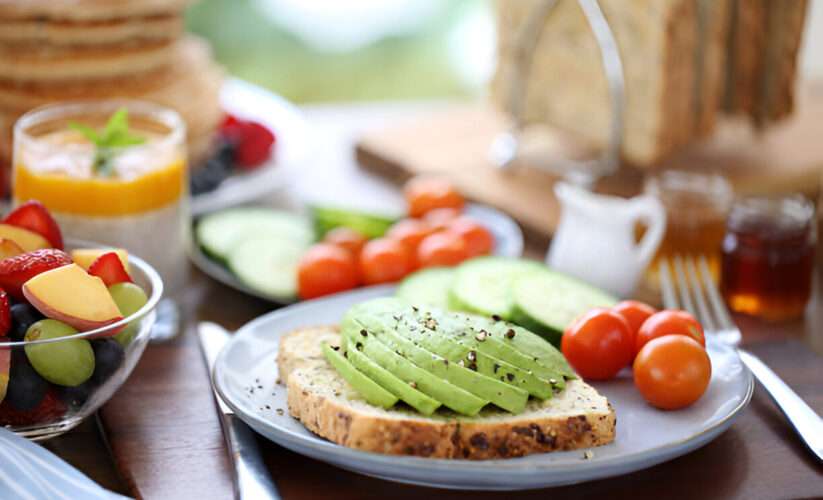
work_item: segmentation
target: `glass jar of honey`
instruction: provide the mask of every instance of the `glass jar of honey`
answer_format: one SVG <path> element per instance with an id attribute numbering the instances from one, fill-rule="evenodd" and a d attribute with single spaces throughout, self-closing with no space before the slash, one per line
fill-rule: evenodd
<path id="1" fill-rule="evenodd" d="M 742 198 L 734 203 L 728 216 L 722 248 L 721 292 L 729 307 L 734 311 L 756 316 L 769 321 L 783 321 L 801 316 L 811 293 L 816 238 L 815 211 L 813 204 L 801 195 L 789 196 L 766 196 Z"/>

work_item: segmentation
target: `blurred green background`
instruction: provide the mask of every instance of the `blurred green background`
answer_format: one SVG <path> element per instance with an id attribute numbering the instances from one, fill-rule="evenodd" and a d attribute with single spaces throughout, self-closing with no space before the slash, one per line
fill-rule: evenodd
<path id="1" fill-rule="evenodd" d="M 187 28 L 211 41 L 217 59 L 229 73 L 268 88 L 295 102 L 351 101 L 474 96 L 483 93 L 494 69 L 496 44 L 492 8 L 488 0 L 200 0 L 187 11 Z"/>

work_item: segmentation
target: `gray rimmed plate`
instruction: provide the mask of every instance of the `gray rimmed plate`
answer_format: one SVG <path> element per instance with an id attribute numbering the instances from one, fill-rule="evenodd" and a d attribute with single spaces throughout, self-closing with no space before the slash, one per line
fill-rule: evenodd
<path id="1" fill-rule="evenodd" d="M 495 241 L 495 254 L 500 256 L 517 258 L 521 256 L 524 244 L 522 230 L 512 218 L 500 211 L 484 205 L 468 204 L 465 209 L 465 213 L 484 224 L 493 234 Z M 280 297 L 267 294 L 247 286 L 235 276 L 232 272 L 219 262 L 209 257 L 195 241 L 189 251 L 190 259 L 200 270 L 214 279 L 228 286 L 253 296 L 279 304 L 290 304 L 297 300 L 293 297 Z"/>
<path id="2" fill-rule="evenodd" d="M 617 436 L 612 444 L 591 449 L 593 457 L 586 459 L 583 450 L 530 455 L 526 457 L 491 461 L 471 461 L 395 456 L 354 450 L 330 442 L 313 434 L 287 413 L 285 386 L 276 384 L 278 340 L 286 333 L 296 328 L 338 323 L 348 308 L 367 299 L 392 294 L 394 286 L 381 286 L 349 292 L 290 306 L 260 317 L 239 329 L 217 358 L 212 379 L 218 392 L 237 415 L 263 436 L 288 449 L 348 470 L 392 481 L 446 488 L 478 490 L 518 490 L 570 484 L 633 472 L 671 459 L 689 452 L 716 438 L 734 422 L 751 398 L 754 382 L 734 350 L 710 338 L 707 347 L 712 363 L 712 377 L 708 390 L 700 400 L 691 406 L 677 411 L 660 411 L 646 403 L 637 391 L 628 368 L 611 380 L 593 384 L 601 394 L 605 395 L 617 413 Z"/>

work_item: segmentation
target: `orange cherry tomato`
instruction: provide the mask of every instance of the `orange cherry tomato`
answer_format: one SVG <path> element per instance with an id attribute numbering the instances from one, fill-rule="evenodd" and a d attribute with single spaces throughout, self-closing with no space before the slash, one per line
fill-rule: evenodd
<path id="1" fill-rule="evenodd" d="M 386 233 L 386 237 L 396 240 L 403 244 L 412 255 L 416 254 L 417 248 L 422 240 L 431 233 L 429 225 L 421 219 L 410 218 L 406 218 L 397 222 L 390 227 Z"/>
<path id="2" fill-rule="evenodd" d="M 357 269 L 354 261 L 348 251 L 338 246 L 325 243 L 313 245 L 301 258 L 298 265 L 298 294 L 301 299 L 308 299 L 355 288 L 358 283 Z"/>
<path id="3" fill-rule="evenodd" d="M 429 225 L 431 232 L 435 232 L 445 230 L 449 227 L 449 225 L 461 215 L 461 211 L 454 208 L 438 208 L 427 213 L 423 216 L 423 220 Z"/>
<path id="4" fill-rule="evenodd" d="M 403 191 L 406 202 L 409 208 L 409 216 L 418 217 L 432 210 L 439 208 L 450 208 L 461 209 L 465 202 L 464 198 L 459 194 L 451 181 L 444 177 L 432 175 L 414 177 L 406 182 Z"/>
<path id="5" fill-rule="evenodd" d="M 420 267 L 447 266 L 453 266 L 458 264 L 468 258 L 468 251 L 465 241 L 457 235 L 446 232 L 439 232 L 430 235 L 423 239 L 418 247 L 417 258 L 417 262 Z"/>
<path id="6" fill-rule="evenodd" d="M 359 264 L 361 276 L 366 284 L 388 283 L 398 281 L 407 275 L 412 269 L 412 259 L 406 247 L 398 241 L 388 238 L 378 238 L 368 241 L 360 253 Z"/>
<path id="7" fill-rule="evenodd" d="M 631 361 L 634 355 L 633 337 L 627 322 L 619 313 L 604 307 L 596 307 L 582 314 L 569 325 L 561 337 L 561 351 L 574 370 L 584 378 L 592 380 L 604 380 L 612 377 Z"/>
<path id="8" fill-rule="evenodd" d="M 695 402 L 705 393 L 711 378 L 711 364 L 710 359 L 703 346 L 687 335 L 668 335 L 652 339 L 638 352 L 633 365 L 633 372 L 635 384 L 643 397 L 651 404 L 661 409 L 670 410 L 682 408 Z"/>
<path id="9" fill-rule="evenodd" d="M 633 336 L 636 336 L 642 324 L 653 314 L 658 311 L 648 304 L 634 300 L 624 300 L 615 305 L 612 309 L 624 317 L 628 323 Z"/>
<path id="10" fill-rule="evenodd" d="M 653 314 L 643 323 L 638 331 L 636 338 L 636 352 L 640 351 L 644 345 L 652 339 L 668 335 L 684 335 L 692 338 L 705 348 L 705 339 L 702 327 L 695 317 L 687 312 L 679 310 L 663 310 Z"/>
<path id="11" fill-rule="evenodd" d="M 466 243 L 469 258 L 477 256 L 491 253 L 494 247 L 494 238 L 490 231 L 484 226 L 478 222 L 466 216 L 460 216 L 451 222 L 446 230 L 461 237 Z"/>
<path id="12" fill-rule="evenodd" d="M 359 232 L 347 227 L 341 226 L 332 229 L 325 234 L 322 241 L 331 244 L 338 246 L 348 251 L 353 258 L 357 258 L 361 250 L 368 240 L 366 236 Z"/>

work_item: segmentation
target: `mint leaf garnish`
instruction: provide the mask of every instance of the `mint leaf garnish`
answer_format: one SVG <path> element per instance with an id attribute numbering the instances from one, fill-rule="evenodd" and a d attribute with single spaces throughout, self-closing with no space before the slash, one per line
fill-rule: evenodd
<path id="1" fill-rule="evenodd" d="M 69 126 L 79 132 L 96 145 L 96 149 L 93 166 L 96 172 L 102 175 L 111 176 L 115 174 L 112 162 L 115 153 L 114 148 L 141 144 L 145 142 L 145 138 L 131 135 L 128 124 L 128 109 L 118 109 L 109 119 L 101 136 L 96 130 L 72 121 Z"/>

